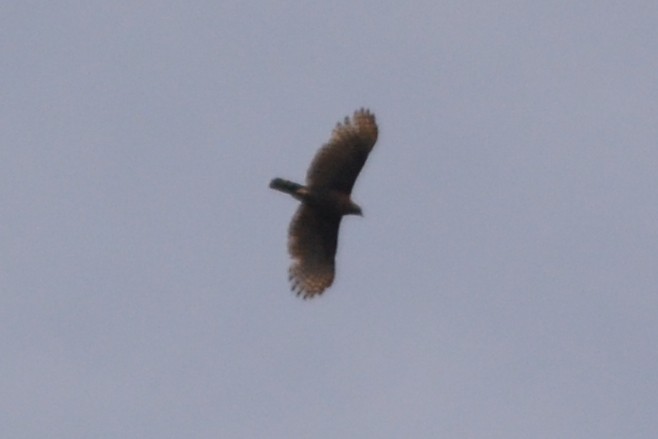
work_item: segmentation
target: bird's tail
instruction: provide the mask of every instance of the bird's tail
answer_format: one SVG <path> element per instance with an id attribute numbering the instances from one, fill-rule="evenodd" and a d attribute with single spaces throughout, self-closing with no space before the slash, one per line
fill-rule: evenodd
<path id="1" fill-rule="evenodd" d="M 270 183 L 269 187 L 276 190 L 293 195 L 298 194 L 300 190 L 301 190 L 305 187 L 301 185 L 287 180 L 279 178 L 274 178 Z"/>

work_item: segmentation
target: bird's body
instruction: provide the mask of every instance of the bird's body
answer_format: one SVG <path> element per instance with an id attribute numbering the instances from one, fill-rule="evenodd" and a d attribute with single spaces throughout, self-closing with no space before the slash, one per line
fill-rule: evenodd
<path id="1" fill-rule="evenodd" d="M 333 283 L 335 269 L 335 257 L 339 227 L 342 216 L 350 214 L 361 215 L 361 208 L 352 201 L 350 196 L 354 183 L 377 139 L 378 131 L 374 115 L 367 110 L 362 109 L 355 112 L 351 120 L 347 118 L 334 129 L 330 141 L 319 150 L 312 162 L 307 173 L 306 186 L 279 178 L 271 180 L 270 187 L 288 194 L 302 202 L 290 223 L 288 249 L 293 262 L 288 270 L 292 289 L 305 298 L 320 294 Z"/>
<path id="2" fill-rule="evenodd" d="M 270 182 L 270 187 L 281 192 L 287 193 L 307 205 L 316 209 L 321 213 L 325 215 L 334 215 L 361 214 L 360 207 L 352 202 L 349 196 L 337 191 L 314 190 L 293 182 L 279 178 L 275 178 Z"/>

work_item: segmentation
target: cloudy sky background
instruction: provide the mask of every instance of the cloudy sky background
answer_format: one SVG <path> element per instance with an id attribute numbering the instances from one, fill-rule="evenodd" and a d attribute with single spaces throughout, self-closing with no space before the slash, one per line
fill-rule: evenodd
<path id="1" fill-rule="evenodd" d="M 658 433 L 658 3 L 646 1 L 519 2 L 513 1 L 322 2 L 154 1 L 9 1 L 0 6 L 0 290 L 0 436 L 8 438 L 404 438 L 656 438 Z M 353 192 L 366 217 L 345 219 L 340 235 L 337 282 L 318 300 L 300 301 L 287 288 L 286 230 L 296 202 L 266 187 L 273 176 L 302 180 L 308 164 L 337 121 L 363 105 L 375 111 L 381 136 Z"/>

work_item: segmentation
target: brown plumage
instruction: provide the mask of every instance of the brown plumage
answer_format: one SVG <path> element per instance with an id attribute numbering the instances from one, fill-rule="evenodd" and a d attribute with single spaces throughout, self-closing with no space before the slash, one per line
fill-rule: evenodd
<path id="1" fill-rule="evenodd" d="M 342 216 L 349 214 L 362 215 L 360 207 L 353 202 L 350 197 L 354 183 L 377 139 L 378 131 L 374 115 L 365 108 L 355 112 L 351 119 L 346 117 L 343 123 L 337 124 L 328 143 L 319 150 L 307 171 L 306 186 L 278 178 L 271 180 L 270 187 L 289 194 L 301 202 L 290 224 L 289 231 L 288 248 L 292 261 L 289 271 L 291 289 L 304 298 L 308 298 L 321 293 L 333 283 L 335 269 L 335 255 L 337 246 L 338 232 Z"/>

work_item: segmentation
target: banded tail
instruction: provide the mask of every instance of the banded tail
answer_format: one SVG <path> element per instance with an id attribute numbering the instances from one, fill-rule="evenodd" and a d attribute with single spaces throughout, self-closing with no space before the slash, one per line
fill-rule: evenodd
<path id="1" fill-rule="evenodd" d="M 270 183 L 269 187 L 276 190 L 293 195 L 298 194 L 300 190 L 304 189 L 304 186 L 284 179 L 278 178 L 274 178 Z"/>

